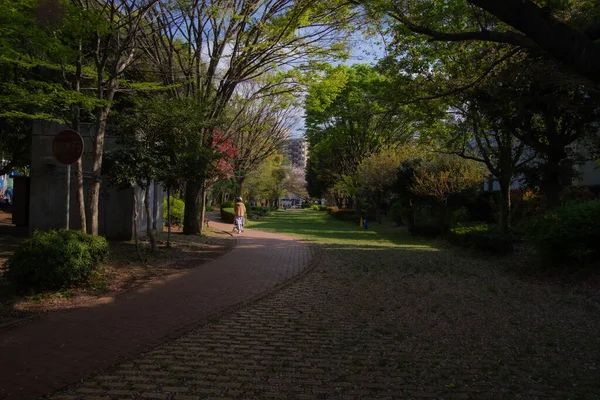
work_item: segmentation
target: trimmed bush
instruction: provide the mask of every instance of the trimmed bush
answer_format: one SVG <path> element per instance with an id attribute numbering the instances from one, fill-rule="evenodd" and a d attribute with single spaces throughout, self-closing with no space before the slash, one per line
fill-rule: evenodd
<path id="1" fill-rule="evenodd" d="M 223 202 L 220 207 L 221 209 L 226 208 L 233 208 L 235 206 L 235 202 L 231 201 L 227 201 L 229 202 Z"/>
<path id="2" fill-rule="evenodd" d="M 316 211 L 319 211 L 319 207 L 321 206 L 318 205 L 312 205 L 312 209 Z"/>
<path id="3" fill-rule="evenodd" d="M 572 203 L 552 210 L 540 216 L 534 217 L 524 222 L 522 226 L 523 230 L 537 246 L 546 260 L 554 264 L 573 262 L 584 264 L 591 262 L 597 262 L 600 251 L 600 200 L 594 200 L 584 203 Z"/>
<path id="4" fill-rule="evenodd" d="M 331 214 L 339 210 L 340 209 L 336 206 L 329 206 L 331 207 L 327 207 L 327 211 L 330 215 Z"/>
<path id="5" fill-rule="evenodd" d="M 318 209 L 318 211 L 328 211 L 328 207 L 326 206 L 319 206 Z"/>
<path id="6" fill-rule="evenodd" d="M 226 208 L 222 207 L 220 211 L 221 215 L 221 220 L 225 223 L 233 223 L 234 221 L 234 208 L 232 207 Z"/>
<path id="7" fill-rule="evenodd" d="M 185 205 L 184 201 L 177 197 L 171 196 L 171 223 L 174 225 L 181 225 L 183 224 Z M 168 225 L 168 206 L 167 202 L 168 200 L 165 196 L 163 207 L 163 217 L 166 225 Z"/>
<path id="8" fill-rule="evenodd" d="M 480 224 L 460 225 L 450 230 L 447 236 L 448 241 L 453 244 L 463 247 L 472 248 L 476 250 L 481 251 L 498 254 L 507 254 L 513 252 L 514 244 L 516 240 L 515 236 L 508 234 L 504 234 L 497 230 L 495 226 L 483 223 Z"/>
<path id="9" fill-rule="evenodd" d="M 50 289 L 64 288 L 72 284 L 83 283 L 87 281 L 98 264 L 106 260 L 109 252 L 108 241 L 103 237 L 88 235 L 79 231 L 69 231 L 61 230 L 44 232 L 36 231 L 31 238 L 24 242 L 9 259 L 5 274 L 6 278 L 21 288 Z"/>
<path id="10" fill-rule="evenodd" d="M 264 217 L 268 216 L 270 212 L 270 209 L 266 207 L 252 206 L 247 206 L 247 213 L 248 219 L 255 220 Z"/>
<path id="11" fill-rule="evenodd" d="M 308 209 L 312 207 L 311 203 L 307 202 L 305 202 L 301 204 L 301 208 L 304 209 Z"/>
<path id="12" fill-rule="evenodd" d="M 210 206 L 206 206 L 205 209 L 206 212 L 212 212 L 214 211 L 214 207 Z"/>

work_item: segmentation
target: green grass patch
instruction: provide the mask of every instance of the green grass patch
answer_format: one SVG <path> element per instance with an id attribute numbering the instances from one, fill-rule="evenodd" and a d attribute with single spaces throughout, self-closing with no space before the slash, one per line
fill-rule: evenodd
<path id="1" fill-rule="evenodd" d="M 364 246 L 366 250 L 372 247 L 412 247 L 422 249 L 437 250 L 435 243 L 424 239 L 411 236 L 405 229 L 384 225 L 370 224 L 369 229 L 365 230 L 350 222 L 342 221 L 332 218 L 329 214 L 309 209 L 289 211 L 275 211 L 272 216 L 256 221 L 248 221 L 248 228 L 285 234 L 306 240 L 322 244 Z"/>

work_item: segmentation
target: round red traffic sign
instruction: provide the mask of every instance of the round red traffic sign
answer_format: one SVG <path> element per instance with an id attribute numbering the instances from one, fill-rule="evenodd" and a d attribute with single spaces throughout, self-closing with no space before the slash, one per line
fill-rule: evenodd
<path id="1" fill-rule="evenodd" d="M 60 163 L 69 165 L 74 163 L 79 160 L 83 152 L 84 146 L 84 142 L 82 137 L 78 132 L 68 129 L 60 132 L 56 135 L 53 141 L 53 152 L 54 156 Z"/>

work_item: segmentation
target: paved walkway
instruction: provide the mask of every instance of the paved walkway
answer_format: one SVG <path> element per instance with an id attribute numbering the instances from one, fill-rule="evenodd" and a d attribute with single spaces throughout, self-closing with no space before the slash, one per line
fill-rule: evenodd
<path id="1" fill-rule="evenodd" d="M 239 238 L 236 248 L 219 259 L 145 287 L 109 299 L 103 304 L 90 308 L 54 313 L 5 331 L 0 331 L 0 399 L 32 399 L 53 392 L 94 372 L 103 370 L 127 358 L 133 357 L 191 329 L 194 325 L 231 307 L 253 299 L 300 273 L 310 264 L 311 252 L 309 247 L 282 235 L 246 230 Z M 232 226 L 214 222 L 210 225 L 225 230 L 230 230 Z"/>
<path id="2" fill-rule="evenodd" d="M 53 400 L 96 400 L 153 399 L 176 400 L 223 399 L 468 399 L 600 399 L 600 319 L 596 292 L 516 279 L 491 262 L 461 252 L 457 253 L 409 244 L 391 247 L 353 240 L 349 231 L 346 239 L 339 236 L 323 246 L 316 245 L 311 270 L 300 279 L 260 300 L 201 326 L 191 332 L 93 376 L 55 396 Z"/>

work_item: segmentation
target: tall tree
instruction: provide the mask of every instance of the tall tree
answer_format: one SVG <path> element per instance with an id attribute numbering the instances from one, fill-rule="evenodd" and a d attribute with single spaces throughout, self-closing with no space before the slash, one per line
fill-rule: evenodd
<path id="1" fill-rule="evenodd" d="M 529 50 L 535 53 L 543 52 L 578 74 L 596 83 L 600 83 L 600 46 L 597 41 L 600 37 L 600 8 L 595 0 L 556 1 L 508 0 L 504 1 L 484 0 L 447 0 L 441 1 L 391 0 L 373 1 L 375 2 L 355 1 L 374 11 L 386 13 L 400 24 L 398 32 L 406 31 L 425 36 L 429 41 L 438 42 L 486 43 L 490 46 L 503 45 Z"/>
<path id="2" fill-rule="evenodd" d="M 205 107 L 205 119 L 215 125 L 205 130 L 202 146 L 209 149 L 213 144 L 213 132 L 220 124 L 230 100 L 241 82 L 250 81 L 279 68 L 288 68 L 308 63 L 312 60 L 332 57 L 341 52 L 342 37 L 338 30 L 346 26 L 350 16 L 348 8 L 343 7 L 343 1 L 324 2 L 313 0 L 285 0 L 279 1 L 265 0 L 213 1 L 188 0 L 174 3 L 160 0 L 152 10 L 152 18 L 161 29 L 161 35 L 150 39 L 144 44 L 144 48 L 160 71 L 161 75 L 167 84 L 182 83 L 182 87 L 173 90 L 174 96 L 185 96 L 193 98 Z M 201 181 L 188 180 L 186 184 L 186 208 L 184 220 L 184 232 L 188 234 L 200 233 L 202 229 L 200 222 L 204 208 L 199 207 L 200 200 L 205 198 L 206 185 Z"/>
<path id="3" fill-rule="evenodd" d="M 313 85 L 306 100 L 306 135 L 309 143 L 310 161 L 307 171 L 309 182 L 309 191 L 313 193 L 316 186 L 326 190 L 334 186 L 336 182 L 342 181 L 355 188 L 354 174 L 361 161 L 385 147 L 398 144 L 410 139 L 414 133 L 410 118 L 406 110 L 389 101 L 389 80 L 372 67 L 365 65 L 355 65 L 351 67 L 342 66 L 327 70 L 322 79 Z"/>

